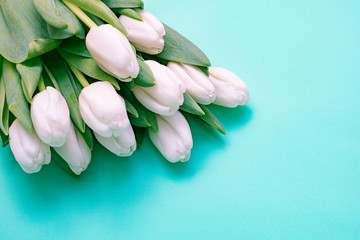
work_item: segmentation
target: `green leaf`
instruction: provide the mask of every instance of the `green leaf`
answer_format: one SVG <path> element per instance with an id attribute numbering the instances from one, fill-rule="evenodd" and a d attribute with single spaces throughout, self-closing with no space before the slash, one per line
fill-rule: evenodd
<path id="1" fill-rule="evenodd" d="M 125 83 L 130 90 L 132 91 L 133 89 L 134 84 L 135 80 L 133 79 L 129 82 L 127 82 Z"/>
<path id="2" fill-rule="evenodd" d="M 144 4 L 143 1 L 139 0 L 103 0 L 104 3 L 110 8 L 143 8 Z"/>
<path id="3" fill-rule="evenodd" d="M 144 140 L 145 135 L 146 131 L 146 128 L 133 126 L 133 129 L 134 131 L 137 144 L 137 149 L 139 149 L 141 147 Z"/>
<path id="4" fill-rule="evenodd" d="M 61 156 L 57 154 L 57 152 L 52 148 L 51 147 L 51 152 L 52 160 L 51 158 L 52 162 L 53 162 L 66 173 L 75 178 L 80 179 L 81 176 L 74 173 L 73 172 L 65 160 L 63 160 Z"/>
<path id="5" fill-rule="evenodd" d="M 146 127 L 150 129 L 150 130 L 154 132 L 158 132 L 158 126 L 156 118 L 156 115 L 144 107 L 135 97 L 132 92 L 127 86 L 126 84 L 123 84 L 121 88 L 121 95 L 125 98 L 134 106 L 138 113 L 139 117 L 135 118 L 130 115 L 129 117 L 131 124 L 132 124 L 139 127 Z"/>
<path id="6" fill-rule="evenodd" d="M 86 143 L 90 149 L 91 150 L 93 150 L 93 136 L 91 131 L 89 127 L 85 124 L 85 131 L 83 132 L 76 126 L 75 126 L 80 132 L 80 133 L 84 139 Z M 72 77 L 73 78 L 70 78 L 71 83 L 73 88 L 76 95 L 76 98 L 79 99 L 79 96 L 81 92 L 82 88 L 81 84 L 76 80 Z"/>
<path id="7" fill-rule="evenodd" d="M 79 130 L 83 133 L 85 132 L 85 124 L 81 116 L 79 108 L 79 104 L 77 96 L 72 83 L 74 80 L 71 72 L 65 62 L 55 50 L 51 52 L 46 54 L 42 57 L 47 67 L 51 73 L 55 78 L 59 86 L 60 90 L 66 101 L 69 107 L 71 117 L 73 121 Z"/>
<path id="8" fill-rule="evenodd" d="M 86 143 L 90 149 L 91 150 L 93 150 L 93 136 L 92 132 L 89 127 L 85 125 L 85 131 L 83 134 L 80 130 L 80 132 Z"/>
<path id="9" fill-rule="evenodd" d="M 105 24 L 105 22 L 98 17 L 93 14 L 86 11 L 84 11 L 87 16 L 93 21 L 95 22 L 95 24 L 99 26 Z"/>
<path id="10" fill-rule="evenodd" d="M 138 56 L 137 55 L 137 59 L 140 69 L 139 75 L 134 79 L 134 83 L 138 85 L 138 86 L 147 87 L 151 87 L 155 85 L 155 79 L 150 67 Z"/>
<path id="11" fill-rule="evenodd" d="M 204 67 L 198 66 L 198 67 L 203 73 L 209 77 L 209 68 L 208 67 Z"/>
<path id="12" fill-rule="evenodd" d="M 6 147 L 9 143 L 9 136 L 4 134 L 0 129 L 0 134 L 2 145 L 2 147 Z"/>
<path id="13" fill-rule="evenodd" d="M 131 117 L 138 118 L 139 116 L 139 114 L 135 107 L 126 99 L 124 97 L 124 99 L 126 106 L 127 112 L 133 116 Z"/>
<path id="14" fill-rule="evenodd" d="M 110 83 L 114 86 L 116 90 L 117 90 L 121 89 L 116 79 L 110 75 L 106 73 L 97 65 L 96 61 L 92 58 L 84 57 L 77 55 L 72 54 L 59 48 L 57 49 L 61 56 L 65 59 L 68 64 L 73 66 L 86 75 L 98 80 L 104 81 L 108 81 Z"/>
<path id="15" fill-rule="evenodd" d="M 225 135 L 226 135 L 225 129 L 224 128 L 217 118 L 216 118 L 208 108 L 203 105 L 200 105 L 200 106 L 205 113 L 205 115 L 203 116 L 199 116 L 200 120 L 201 119 L 207 124 L 221 133 Z"/>
<path id="16" fill-rule="evenodd" d="M 129 8 L 115 8 L 117 9 L 113 9 L 113 11 L 119 14 L 124 15 L 128 17 L 132 18 L 139 21 L 143 21 L 142 17 L 141 16 L 138 12 L 133 9 Z"/>
<path id="17" fill-rule="evenodd" d="M 163 65 L 167 66 L 167 65 L 170 61 L 160 58 L 155 55 L 150 55 L 145 53 L 141 53 L 142 57 L 146 60 L 152 60 L 157 62 Z"/>
<path id="18" fill-rule="evenodd" d="M 22 89 L 20 76 L 16 69 L 15 64 L 11 63 L 4 59 L 2 68 L 3 76 L 3 80 L 5 84 L 6 96 L 6 100 L 8 104 L 10 110 L 20 122 L 28 132 L 32 133 L 33 131 L 32 121 L 31 121 L 29 105 L 24 96 Z"/>
<path id="19" fill-rule="evenodd" d="M 49 68 L 43 63 L 43 66 L 45 70 L 42 75 L 41 77 L 43 77 L 44 82 L 45 86 L 52 86 L 58 90 L 59 92 L 60 90 L 60 88 L 57 82 L 55 77 L 54 76 L 51 72 Z"/>
<path id="20" fill-rule="evenodd" d="M 77 55 L 84 57 L 91 58 L 90 52 L 89 52 L 87 48 L 84 40 L 74 37 L 64 40 L 61 46 L 61 48 L 69 53 Z"/>
<path id="21" fill-rule="evenodd" d="M 185 63 L 198 66 L 202 66 L 206 67 L 211 65 L 211 64 L 207 56 L 195 45 L 176 31 L 164 24 L 166 32 L 166 34 L 164 38 L 165 42 L 164 50 L 159 54 L 155 56 L 170 61 Z"/>
<path id="22" fill-rule="evenodd" d="M 71 3 L 84 10 L 91 13 L 107 22 L 122 32 L 126 35 L 127 35 L 127 33 L 125 29 L 115 14 L 106 4 L 99 0 L 66 0 L 66 1 Z"/>
<path id="23" fill-rule="evenodd" d="M 141 127 L 149 128 L 149 129 L 151 128 L 151 124 L 148 121 L 143 115 L 139 115 L 138 119 L 131 116 L 129 116 L 130 123 L 134 126 Z"/>
<path id="24" fill-rule="evenodd" d="M 76 36 L 83 39 L 85 38 L 85 31 L 81 23 L 76 16 L 71 10 L 67 8 L 63 2 L 59 0 L 33 0 L 35 7 L 38 12 L 47 23 L 47 28 L 51 38 L 56 39 L 63 39 L 71 37 L 75 35 Z"/>
<path id="25" fill-rule="evenodd" d="M 10 134 L 9 133 L 9 111 L 8 106 L 6 102 L 6 97 L 5 84 L 0 70 L 0 130 L 6 135 Z M 0 58 L 0 60 L 0 65 L 2 62 Z"/>
<path id="26" fill-rule="evenodd" d="M 31 58 L 41 55 L 56 48 L 61 42 L 61 40 L 54 40 L 49 36 L 46 23 L 39 14 L 33 5 L 33 1 L 27 0 L 0 0 L 0 54 L 9 61 L 15 63 L 19 63 Z"/>
<path id="27" fill-rule="evenodd" d="M 24 94 L 29 102 L 30 102 L 31 104 L 33 95 L 38 86 L 43 68 L 42 62 L 40 58 L 34 58 L 18 64 L 17 63 L 16 68 L 20 75 L 22 80 L 21 83 L 22 83 L 22 87 Z"/>
<path id="28" fill-rule="evenodd" d="M 204 112 L 194 99 L 186 92 L 184 94 L 184 102 L 182 106 L 180 108 L 181 110 L 195 115 L 204 116 L 205 114 Z"/>
<path id="29" fill-rule="evenodd" d="M 50 70 L 46 69 L 48 70 L 44 69 L 46 70 L 42 72 L 41 77 L 43 79 L 45 86 L 50 86 L 56 88 L 53 84 L 53 83 L 48 74 L 48 71 Z M 59 91 L 60 91 L 60 89 L 56 89 Z M 45 68 L 45 65 L 44 66 Z"/>

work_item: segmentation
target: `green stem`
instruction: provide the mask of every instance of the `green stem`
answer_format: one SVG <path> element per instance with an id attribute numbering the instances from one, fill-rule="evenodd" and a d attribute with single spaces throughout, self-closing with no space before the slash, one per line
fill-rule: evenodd
<path id="1" fill-rule="evenodd" d="M 88 17 L 80 8 L 73 4 L 68 2 L 65 0 L 63 0 L 64 4 L 66 4 L 69 9 L 84 23 L 90 28 L 92 27 L 96 27 L 98 25 Z"/>
<path id="2" fill-rule="evenodd" d="M 69 65 L 69 66 L 71 70 L 80 83 L 84 88 L 90 85 L 83 73 L 81 72 L 76 68 L 70 64 Z"/>
<path id="3" fill-rule="evenodd" d="M 41 76 L 40 75 L 40 79 L 39 83 L 38 88 L 40 92 L 46 90 L 46 88 L 43 77 Z"/>

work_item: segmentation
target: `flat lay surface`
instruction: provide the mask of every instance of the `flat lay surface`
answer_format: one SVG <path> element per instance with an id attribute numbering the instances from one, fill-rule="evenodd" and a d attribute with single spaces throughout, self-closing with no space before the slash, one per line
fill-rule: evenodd
<path id="1" fill-rule="evenodd" d="M 96 143 L 89 169 L 78 179 L 66 174 L 55 164 L 45 165 L 40 173 L 31 175 L 24 173 L 14 159 L 9 147 L 0 150 L 0 239 L 7 239 L 360 239 L 360 126 L 360 80 L 360 2 L 353 0 L 314 1 L 306 0 L 298 2 L 257 0 L 253 1 L 231 0 L 225 2 L 200 0 L 190 1 L 145 0 L 145 9 L 198 45 L 209 57 L 213 65 L 229 69 L 242 78 L 249 88 L 251 100 L 247 106 L 229 109 L 212 106 L 210 108 L 223 124 L 228 136 L 223 136 L 192 118 L 188 118 L 192 130 L 194 145 L 190 161 L 185 164 L 171 164 L 165 160 L 147 138 L 144 145 L 129 158 L 118 158 Z"/>

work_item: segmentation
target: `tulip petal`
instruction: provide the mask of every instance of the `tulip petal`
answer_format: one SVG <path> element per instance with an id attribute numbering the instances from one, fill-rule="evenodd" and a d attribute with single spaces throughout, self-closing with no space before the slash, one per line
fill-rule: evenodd
<path id="1" fill-rule="evenodd" d="M 192 148 L 193 146 L 193 141 L 190 128 L 188 123 L 185 118 L 180 112 L 176 112 L 173 116 L 166 117 L 162 117 L 177 133 L 178 135 L 181 139 L 186 149 Z M 183 134 L 186 133 L 188 134 Z"/>
<path id="2" fill-rule="evenodd" d="M 34 127 L 37 134 L 42 141 L 49 145 L 53 147 L 59 147 L 64 145 L 69 133 L 70 129 L 70 116 L 69 109 L 66 102 L 64 98 L 59 91 L 51 87 L 47 87 L 45 90 L 37 94 L 34 98 L 33 103 L 31 106 L 31 115 Z"/>
<path id="3" fill-rule="evenodd" d="M 108 128 L 107 124 L 102 122 L 100 118 L 95 115 L 91 108 L 89 103 L 88 103 L 87 99 L 82 97 L 82 95 L 81 94 L 79 99 L 80 103 L 80 111 L 83 118 L 87 125 L 89 125 L 94 131 L 101 132 L 108 132 Z M 111 136 L 111 133 L 107 133 L 107 135 Z M 96 130 L 94 129 L 95 127 L 93 126 L 96 126 Z"/>
<path id="4" fill-rule="evenodd" d="M 127 115 L 125 101 L 121 97 L 115 90 L 113 86 L 107 82 L 96 82 L 83 89 L 79 97 L 79 101 L 80 111 L 83 118 L 89 127 L 100 135 L 104 137 L 119 136 L 122 132 L 126 130 L 130 124 Z"/>
<path id="5" fill-rule="evenodd" d="M 12 124 L 9 130 L 10 142 L 10 147 L 13 153 L 16 160 L 25 172 L 30 173 L 34 173 L 39 172 L 43 164 L 49 164 L 51 158 L 50 147 L 41 141 L 35 133 L 29 133 L 21 124 L 19 120 L 15 120 Z"/>
<path id="6" fill-rule="evenodd" d="M 213 67 L 209 69 L 210 75 L 214 78 L 215 78 L 219 81 L 227 82 L 232 84 L 235 88 L 240 90 L 241 89 L 247 90 L 247 87 L 245 83 L 236 75 L 230 71 L 226 69 L 218 67 Z"/>
<path id="7" fill-rule="evenodd" d="M 188 93 L 199 103 L 207 105 L 215 101 L 216 96 L 215 89 L 209 78 L 205 74 L 200 68 L 190 65 L 172 62 L 168 62 L 168 67 L 182 80 L 186 87 Z"/>
<path id="8" fill-rule="evenodd" d="M 71 123 L 71 128 L 69 136 L 66 142 L 62 147 L 54 148 L 55 151 L 67 162 L 69 166 L 75 174 L 80 175 L 88 166 L 90 162 L 91 158 L 91 152 L 85 141 L 78 130 Z"/>
<path id="9" fill-rule="evenodd" d="M 136 57 L 130 44 L 126 37 L 119 31 L 110 25 L 106 24 L 98 27 L 92 27 L 89 32 L 86 38 L 86 45 L 91 55 L 95 60 L 101 69 L 122 81 L 127 82 L 131 81 L 131 78 L 136 78 L 139 73 L 139 65 L 136 59 Z"/>
<path id="10" fill-rule="evenodd" d="M 151 13 L 144 10 L 138 10 L 139 15 L 140 14 L 144 21 L 146 21 L 149 25 L 153 26 L 152 27 L 159 35 L 163 37 L 166 34 L 164 26 L 159 19 L 158 19 L 152 14 Z"/>
<path id="11" fill-rule="evenodd" d="M 136 149 L 136 142 L 134 133 L 132 128 L 130 124 L 128 128 L 128 129 L 123 133 L 117 137 L 111 137 L 109 138 L 103 137 L 95 133 L 96 138 L 103 146 L 116 155 L 122 157 L 126 157 L 131 156 Z"/>
<path id="12" fill-rule="evenodd" d="M 215 104 L 227 107 L 234 108 L 240 105 L 245 105 L 250 99 L 249 92 L 247 87 L 243 81 L 237 76 L 233 73 L 225 69 L 217 67 L 214 67 L 209 70 L 210 72 L 210 79 L 215 87 L 217 94 L 217 98 L 214 104 Z"/>
<path id="13" fill-rule="evenodd" d="M 121 15 L 119 19 L 124 26 L 128 33 L 128 38 L 130 42 L 134 45 L 136 49 L 142 52 L 150 54 L 158 54 L 163 51 L 164 45 L 164 40 L 165 30 L 163 24 L 155 17 L 150 13 L 143 10 L 138 10 L 139 16 L 143 18 L 142 21 L 137 20 L 131 17 L 125 15 Z"/>
<path id="14" fill-rule="evenodd" d="M 179 111 L 170 117 L 165 117 L 157 116 L 157 119 L 159 127 L 159 132 L 155 133 L 149 132 L 150 138 L 154 144 L 164 157 L 169 161 L 174 163 L 179 162 L 185 162 L 189 160 L 193 143 L 190 128 L 186 120 Z"/>
<path id="15" fill-rule="evenodd" d="M 144 62 L 149 65 L 154 75 L 156 82 L 155 86 L 146 88 L 142 88 L 138 86 L 134 87 L 134 93 L 138 100 L 146 107 L 150 110 L 158 114 L 164 115 L 168 116 L 174 114 L 179 108 L 183 104 L 184 100 L 183 94 L 185 89 L 182 83 L 170 69 L 154 61 L 149 60 Z"/>
<path id="16" fill-rule="evenodd" d="M 145 107 L 154 112 L 160 114 L 167 115 L 171 115 L 177 111 L 177 109 L 176 108 L 172 108 L 169 106 L 163 105 L 154 98 L 149 94 L 142 88 L 138 86 L 135 85 L 133 89 L 133 91 L 136 97 Z"/>

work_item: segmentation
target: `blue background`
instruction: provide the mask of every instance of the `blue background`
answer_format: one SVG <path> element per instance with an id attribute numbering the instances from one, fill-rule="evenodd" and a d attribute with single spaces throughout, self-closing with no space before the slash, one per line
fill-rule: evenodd
<path id="1" fill-rule="evenodd" d="M 80 179 L 74 179 L 52 164 L 36 175 L 27 175 L 20 170 L 8 147 L 0 151 L 0 239 L 7 239 L 360 239 L 360 57 L 360 2 L 348 0 L 261 1 L 229 0 L 225 1 L 187 0 L 180 1 L 146 0 L 146 9 L 193 41 L 207 53 L 214 66 L 226 67 L 242 77 L 249 87 L 252 99 L 248 106 L 232 110 L 212 107 L 229 134 L 225 137 L 201 125 L 199 121 L 190 120 L 194 139 L 192 158 L 188 164 L 173 165 L 166 162 L 147 139 L 143 147 L 129 159 L 117 159 L 97 145 L 90 167 Z"/>

